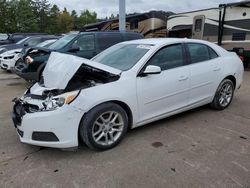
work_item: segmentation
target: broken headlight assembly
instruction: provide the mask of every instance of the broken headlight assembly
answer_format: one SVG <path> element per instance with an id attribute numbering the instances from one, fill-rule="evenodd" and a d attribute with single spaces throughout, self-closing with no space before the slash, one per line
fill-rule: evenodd
<path id="1" fill-rule="evenodd" d="M 80 91 L 74 91 L 66 93 L 56 96 L 50 96 L 42 103 L 44 108 L 43 109 L 42 111 L 50 111 L 55 110 L 65 105 L 68 105 L 73 102 L 75 98 L 79 95 Z"/>

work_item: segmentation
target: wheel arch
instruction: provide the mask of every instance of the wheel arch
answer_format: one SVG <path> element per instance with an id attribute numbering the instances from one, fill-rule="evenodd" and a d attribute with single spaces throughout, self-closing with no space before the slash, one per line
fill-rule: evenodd
<path id="1" fill-rule="evenodd" d="M 87 111 L 89 111 L 96 107 L 97 106 L 107 103 L 114 103 L 118 105 L 124 109 L 128 117 L 128 128 L 131 129 L 133 124 L 133 116 L 132 111 L 128 105 L 124 102 L 119 100 L 108 100 L 110 101 L 106 101 L 98 104 L 94 106 L 90 109 Z M 79 123 L 78 130 L 78 139 L 79 137 L 80 125 L 83 120 L 83 119 L 88 112 L 87 112 L 84 114 L 83 115 Z"/>
<path id="2" fill-rule="evenodd" d="M 132 128 L 133 122 L 133 115 L 131 110 L 129 106 L 125 103 L 121 101 L 115 100 L 111 101 L 107 101 L 113 103 L 114 103 L 122 107 L 125 111 L 128 117 L 128 124 L 129 122 L 128 127 L 131 128 Z"/>
<path id="3" fill-rule="evenodd" d="M 228 76 L 223 79 L 226 80 L 224 79 L 228 79 L 232 81 L 234 85 L 234 89 L 236 89 L 236 83 L 237 85 L 235 76 L 231 75 Z"/>

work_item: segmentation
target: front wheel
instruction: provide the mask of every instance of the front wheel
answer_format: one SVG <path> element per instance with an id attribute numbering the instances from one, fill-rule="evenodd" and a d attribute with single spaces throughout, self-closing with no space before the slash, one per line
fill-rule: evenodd
<path id="1" fill-rule="evenodd" d="M 228 79 L 224 79 L 220 84 L 217 90 L 214 98 L 212 104 L 211 102 L 211 107 L 217 110 L 223 110 L 229 106 L 232 101 L 234 94 L 234 85 L 232 81 Z"/>
<path id="2" fill-rule="evenodd" d="M 84 116 L 80 125 L 80 136 L 87 146 L 93 149 L 104 150 L 110 149 L 117 145 L 121 141 L 125 135 L 127 131 L 128 125 L 128 118 L 126 113 L 124 109 L 120 106 L 114 103 L 105 103 L 96 107 L 91 110 L 86 114 Z"/>

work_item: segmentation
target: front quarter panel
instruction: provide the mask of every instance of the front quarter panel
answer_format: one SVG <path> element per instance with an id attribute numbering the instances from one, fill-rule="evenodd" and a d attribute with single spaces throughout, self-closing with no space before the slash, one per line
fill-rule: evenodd
<path id="1" fill-rule="evenodd" d="M 113 101 L 117 101 L 125 103 L 130 109 L 133 115 L 133 121 L 135 124 L 138 118 L 137 102 L 136 93 L 136 88 L 135 79 L 132 75 L 131 77 L 121 78 L 117 81 L 105 84 L 100 85 L 82 90 L 77 98 L 73 101 L 72 105 L 77 108 L 79 108 L 82 112 L 82 114 L 86 113 L 93 108 L 98 105 L 107 102 Z"/>

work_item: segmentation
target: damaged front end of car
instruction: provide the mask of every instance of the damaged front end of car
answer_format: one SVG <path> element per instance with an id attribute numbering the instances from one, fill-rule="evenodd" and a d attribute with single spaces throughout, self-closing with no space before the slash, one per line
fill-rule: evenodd
<path id="1" fill-rule="evenodd" d="M 71 104 L 78 96 L 83 89 L 85 89 L 112 82 L 118 80 L 120 77 L 120 71 L 92 61 L 85 59 L 69 55 L 53 52 L 51 55 L 43 73 L 43 78 L 40 82 L 35 84 L 26 91 L 22 97 L 13 99 L 14 104 L 12 117 L 15 127 L 22 125 L 22 119 L 25 114 L 30 114 L 40 112 L 44 112 L 53 111 L 63 107 Z"/>

